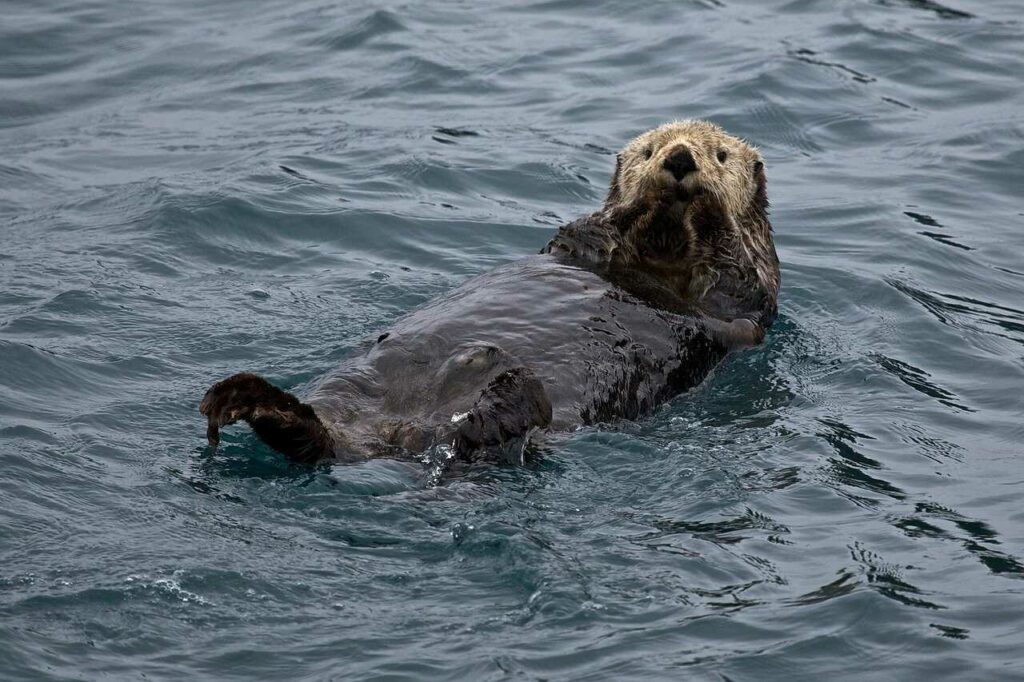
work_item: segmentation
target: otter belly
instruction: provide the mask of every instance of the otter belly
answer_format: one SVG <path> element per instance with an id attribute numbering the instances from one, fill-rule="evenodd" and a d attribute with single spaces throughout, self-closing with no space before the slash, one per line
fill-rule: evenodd
<path id="1" fill-rule="evenodd" d="M 413 452 L 461 438 L 487 443 L 515 435 L 516 430 L 542 428 L 559 430 L 646 413 L 663 401 L 699 383 L 726 353 L 726 346 L 713 338 L 699 319 L 654 308 L 594 273 L 540 254 L 472 278 L 434 302 L 403 317 L 366 350 L 346 361 L 322 381 L 307 400 L 344 450 L 362 454 L 379 454 L 393 448 Z"/>

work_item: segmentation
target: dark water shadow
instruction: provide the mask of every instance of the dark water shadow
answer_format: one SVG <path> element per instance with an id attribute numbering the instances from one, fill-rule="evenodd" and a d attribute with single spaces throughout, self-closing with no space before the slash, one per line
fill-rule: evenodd
<path id="1" fill-rule="evenodd" d="M 883 6 L 890 7 L 905 6 L 913 9 L 931 12 L 941 19 L 954 20 L 973 19 L 976 15 L 970 13 L 962 10 L 952 8 L 934 1 L 935 0 L 875 0 L 876 4 Z"/>
<path id="2" fill-rule="evenodd" d="M 875 82 L 876 78 L 840 63 L 819 58 L 817 52 L 806 48 L 798 48 L 789 51 L 790 56 L 799 61 L 812 65 L 829 67 L 834 70 L 844 73 L 857 82 L 867 84 Z"/>
<path id="3" fill-rule="evenodd" d="M 817 420 L 827 429 L 816 434 L 831 446 L 837 456 L 828 458 L 828 476 L 837 492 L 862 507 L 874 508 L 879 505 L 879 500 L 873 495 L 879 495 L 901 501 L 907 499 L 907 493 L 895 485 L 881 478 L 877 472 L 884 470 L 882 463 L 862 453 L 854 447 L 861 440 L 866 439 L 875 440 L 871 436 L 858 432 L 836 417 L 830 417 Z M 867 496 L 852 492 L 851 487 L 871 494 Z"/>
<path id="4" fill-rule="evenodd" d="M 996 532 L 985 522 L 967 517 L 947 507 L 931 502 L 920 502 L 915 505 L 914 514 L 898 516 L 890 519 L 891 523 L 910 537 L 920 537 L 952 541 L 958 543 L 992 573 L 1017 579 L 1024 579 L 1024 563 L 1013 555 L 993 549 L 987 545 L 1000 544 Z M 937 524 L 943 521 L 953 526 L 957 531 L 943 529 Z"/>
<path id="5" fill-rule="evenodd" d="M 907 282 L 892 278 L 885 278 L 888 284 L 923 307 L 944 325 L 958 329 L 963 329 L 996 336 L 1024 345 L 1024 311 L 962 295 L 933 292 L 914 286 Z"/>
<path id="6" fill-rule="evenodd" d="M 931 381 L 928 373 L 909 364 L 886 356 L 882 354 L 874 354 L 869 356 L 885 371 L 916 391 L 931 398 L 935 399 L 942 404 L 966 412 L 975 412 L 977 411 L 957 401 L 958 397 L 951 392 L 940 387 Z"/>
<path id="7" fill-rule="evenodd" d="M 932 230 L 924 230 L 917 233 L 944 245 L 967 251 L 974 251 L 974 248 L 958 242 L 954 240 L 953 236 L 949 234 Z M 919 224 L 931 228 L 941 228 L 944 226 L 929 215 L 910 211 L 904 211 L 904 215 L 909 217 Z"/>
<path id="8" fill-rule="evenodd" d="M 877 554 L 865 548 L 859 542 L 849 547 L 852 559 L 862 567 L 868 586 L 880 594 L 904 605 L 932 610 L 943 610 L 948 607 L 926 598 L 927 593 L 909 582 L 902 567 L 886 562 Z"/>
<path id="9" fill-rule="evenodd" d="M 763 536 L 767 535 L 790 534 L 790 529 L 767 515 L 747 507 L 741 515 L 717 521 L 690 521 L 648 516 L 634 513 L 625 513 L 624 517 L 634 522 L 652 526 L 655 530 L 630 537 L 631 542 L 642 545 L 671 536 L 683 534 L 721 546 L 726 546 L 739 544 L 753 535 Z"/>

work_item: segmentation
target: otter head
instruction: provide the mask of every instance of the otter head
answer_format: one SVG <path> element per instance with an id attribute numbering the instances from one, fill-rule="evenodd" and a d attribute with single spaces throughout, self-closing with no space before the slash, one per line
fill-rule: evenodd
<path id="1" fill-rule="evenodd" d="M 768 206 L 763 158 L 754 147 L 707 121 L 685 120 L 666 124 L 635 137 L 617 156 L 617 165 L 603 211 L 607 219 L 616 225 L 629 247 L 626 251 L 646 266 L 681 273 L 688 281 L 679 283 L 692 291 L 706 290 L 727 261 L 731 267 L 760 272 L 770 279 L 774 253 L 767 214 Z"/>
<path id="2" fill-rule="evenodd" d="M 729 215 L 740 216 L 764 198 L 763 160 L 757 150 L 740 139 L 730 135 L 716 125 L 705 121 L 688 120 L 668 123 L 640 135 L 628 143 L 618 156 L 616 169 L 605 206 L 635 206 L 652 207 L 676 202 L 687 204 L 704 195 L 710 195 Z"/>

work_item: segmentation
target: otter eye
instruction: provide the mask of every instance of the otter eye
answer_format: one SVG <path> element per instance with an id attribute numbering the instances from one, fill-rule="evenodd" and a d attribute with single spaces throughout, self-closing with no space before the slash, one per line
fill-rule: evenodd
<path id="1" fill-rule="evenodd" d="M 726 151 L 724 150 L 719 150 L 717 154 L 717 159 L 720 163 L 724 163 L 726 160 L 728 155 Z"/>
<path id="2" fill-rule="evenodd" d="M 652 157 L 653 153 L 653 149 L 650 147 L 646 147 L 643 152 L 644 156 L 645 159 L 649 159 Z"/>

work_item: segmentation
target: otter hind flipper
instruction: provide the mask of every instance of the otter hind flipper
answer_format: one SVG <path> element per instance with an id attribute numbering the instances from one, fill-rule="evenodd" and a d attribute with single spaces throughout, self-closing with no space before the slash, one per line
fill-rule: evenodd
<path id="1" fill-rule="evenodd" d="M 219 428 L 241 420 L 246 421 L 266 444 L 295 461 L 311 463 L 333 454 L 333 440 L 312 407 L 299 401 L 295 396 L 274 386 L 261 377 L 250 373 L 239 373 L 215 384 L 205 393 L 198 410 L 208 419 L 207 437 L 212 447 L 219 443 Z"/>
<path id="2" fill-rule="evenodd" d="M 542 383 L 529 369 L 518 367 L 498 374 L 482 392 L 472 408 L 461 420 L 454 442 L 454 448 L 459 457 L 469 457 L 476 452 L 495 448 L 502 449 L 512 445 L 523 445 L 534 430 L 549 426 L 552 420 L 552 406 Z"/>

